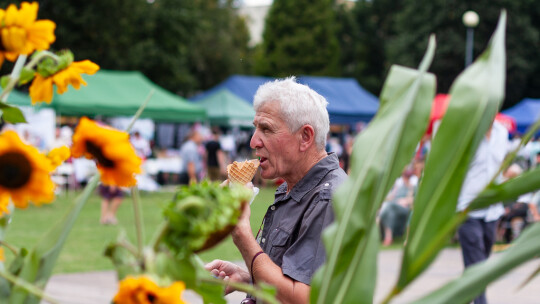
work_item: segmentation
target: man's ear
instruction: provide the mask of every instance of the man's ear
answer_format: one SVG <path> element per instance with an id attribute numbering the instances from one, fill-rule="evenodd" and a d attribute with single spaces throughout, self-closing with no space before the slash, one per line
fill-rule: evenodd
<path id="1" fill-rule="evenodd" d="M 303 152 L 307 151 L 310 147 L 314 145 L 315 141 L 315 133 L 313 127 L 310 125 L 305 125 L 300 128 L 299 132 L 300 138 L 300 151 Z"/>

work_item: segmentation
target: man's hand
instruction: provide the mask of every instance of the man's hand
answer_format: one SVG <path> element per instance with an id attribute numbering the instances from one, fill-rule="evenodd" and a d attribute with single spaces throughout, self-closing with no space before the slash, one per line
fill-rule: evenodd
<path id="1" fill-rule="evenodd" d="M 250 283 L 251 278 L 249 273 L 236 264 L 226 261 L 219 260 L 215 260 L 205 265 L 205 269 L 211 272 L 212 275 L 216 277 L 227 281 L 245 283 Z M 232 286 L 227 286 L 224 294 L 228 294 L 236 290 Z"/>
<path id="2" fill-rule="evenodd" d="M 238 246 L 248 238 L 250 239 L 254 239 L 251 227 L 250 220 L 250 213 L 251 215 L 250 205 L 247 203 L 245 203 L 243 208 L 242 213 L 234 229 L 231 233 L 232 238 L 234 243 Z"/>

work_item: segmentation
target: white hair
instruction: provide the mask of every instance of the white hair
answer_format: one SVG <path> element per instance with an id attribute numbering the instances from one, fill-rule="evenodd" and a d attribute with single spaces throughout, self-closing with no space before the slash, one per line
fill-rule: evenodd
<path id="1" fill-rule="evenodd" d="M 323 150 L 326 144 L 326 138 L 329 131 L 329 115 L 326 107 L 328 103 L 325 98 L 307 86 L 296 82 L 296 78 L 294 76 L 283 79 L 280 79 L 263 84 L 258 89 L 255 95 L 253 104 L 256 112 L 263 105 L 268 102 L 277 101 L 280 106 L 280 112 L 289 129 L 290 132 L 295 132 L 305 125 L 309 125 L 313 127 L 315 135 L 315 142 L 318 149 Z"/>

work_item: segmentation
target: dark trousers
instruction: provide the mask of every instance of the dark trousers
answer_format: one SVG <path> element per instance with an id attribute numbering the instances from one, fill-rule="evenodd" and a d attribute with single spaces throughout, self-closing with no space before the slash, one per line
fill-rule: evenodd
<path id="1" fill-rule="evenodd" d="M 461 245 L 462 253 L 465 267 L 468 267 L 476 263 L 486 260 L 489 256 L 495 240 L 496 226 L 497 221 L 486 222 L 482 219 L 469 218 L 459 227 L 458 232 L 459 240 Z M 487 303 L 484 291 L 482 294 L 477 297 L 474 301 L 475 304 L 483 304 Z"/>

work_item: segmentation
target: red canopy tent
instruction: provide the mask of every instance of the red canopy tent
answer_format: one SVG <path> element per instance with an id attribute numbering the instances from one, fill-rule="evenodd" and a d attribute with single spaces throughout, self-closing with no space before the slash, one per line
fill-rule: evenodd
<path id="1" fill-rule="evenodd" d="M 450 94 L 437 94 L 434 99 L 432 104 L 432 108 L 430 117 L 430 121 L 426 133 L 431 134 L 432 133 L 433 123 L 438 120 L 442 119 L 445 113 L 447 108 L 450 101 Z M 514 133 L 517 129 L 517 125 L 515 119 L 507 115 L 500 113 L 498 113 L 494 119 L 505 126 L 510 133 Z"/>

